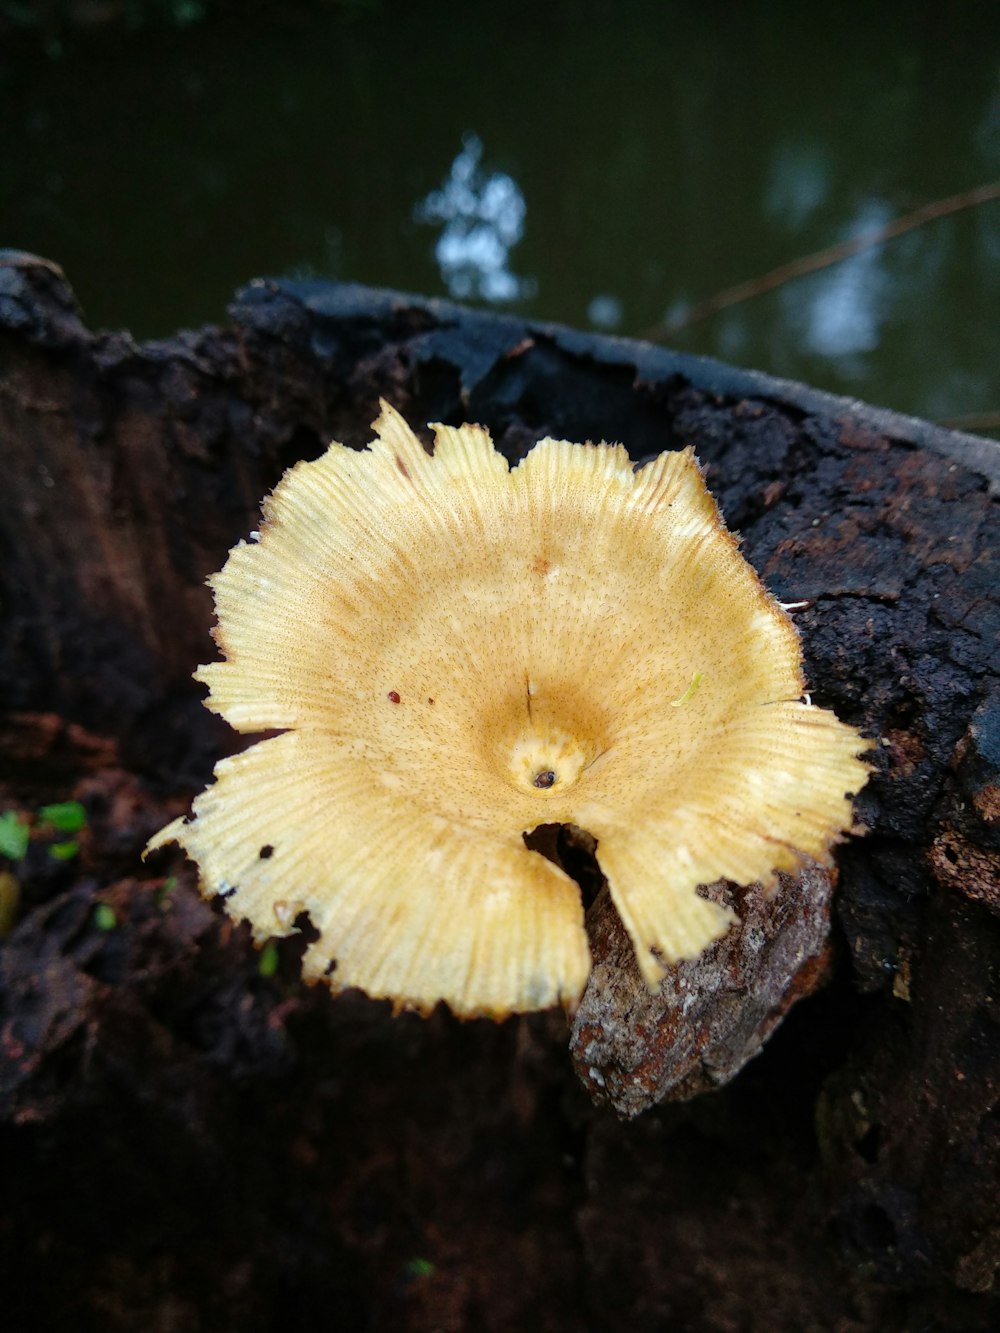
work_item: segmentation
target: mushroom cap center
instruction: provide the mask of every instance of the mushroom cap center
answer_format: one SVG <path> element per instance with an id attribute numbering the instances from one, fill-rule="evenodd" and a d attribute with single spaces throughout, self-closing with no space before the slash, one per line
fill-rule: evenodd
<path id="1" fill-rule="evenodd" d="M 530 724 L 510 745 L 506 761 L 510 783 L 520 790 L 538 796 L 556 795 L 574 785 L 600 752 L 597 744 L 592 740 L 554 726 Z"/>

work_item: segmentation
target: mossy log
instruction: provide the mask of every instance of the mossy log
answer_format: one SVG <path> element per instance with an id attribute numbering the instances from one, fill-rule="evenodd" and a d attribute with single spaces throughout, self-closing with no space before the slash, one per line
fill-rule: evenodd
<path id="1" fill-rule="evenodd" d="M 48 800 L 80 798 L 90 817 L 75 860 L 53 862 L 39 834 L 20 866 L 20 921 L 0 948 L 0 1142 L 6 1184 L 0 1218 L 12 1328 L 300 1328 L 314 1308 L 338 1309 L 345 1328 L 877 1329 L 996 1327 L 1000 1240 L 1000 446 L 768 377 L 653 348 L 348 285 L 259 280 L 237 295 L 228 324 L 150 344 L 88 330 L 59 269 L 27 255 L 0 258 L 0 434 L 6 491 L 0 511 L 0 805 L 29 813 Z M 644 1051 L 633 1069 L 606 1029 L 637 1001 L 604 981 L 573 1048 L 585 1082 L 600 1049 L 598 1091 L 628 1117 L 664 1093 L 698 1098 L 655 1107 L 631 1125 L 589 1102 L 573 1076 L 560 1014 L 462 1026 L 446 1014 L 392 1019 L 384 1005 L 299 988 L 292 943 L 282 944 L 275 976 L 263 976 L 245 937 L 198 899 L 189 867 L 170 880 L 140 871 L 136 855 L 148 834 L 183 807 L 235 738 L 202 708 L 189 673 L 207 655 L 213 607 L 204 580 L 256 523 L 259 501 L 294 460 L 318 456 L 330 438 L 363 446 L 381 395 L 414 423 L 481 421 L 512 461 L 543 435 L 623 441 L 634 459 L 691 443 L 746 555 L 781 600 L 796 603 L 812 697 L 872 737 L 875 773 L 856 805 L 865 834 L 839 848 L 830 937 L 800 959 L 794 996 L 813 991 L 735 1081 L 710 1040 L 719 1011 L 641 1022 Z M 601 975 L 615 974 L 616 922 L 599 895 L 589 923 Z M 742 1039 L 756 1050 L 788 1002 L 777 996 Z M 730 1014 L 748 983 L 738 968 L 721 985 Z"/>

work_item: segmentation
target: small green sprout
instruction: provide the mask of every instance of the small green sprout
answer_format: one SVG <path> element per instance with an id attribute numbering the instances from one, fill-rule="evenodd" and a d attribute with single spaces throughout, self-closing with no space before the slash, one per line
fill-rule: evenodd
<path id="1" fill-rule="evenodd" d="M 277 971 L 279 963 L 279 955 L 276 941 L 272 939 L 265 944 L 261 951 L 258 966 L 259 975 L 266 978 L 274 976 Z"/>
<path id="2" fill-rule="evenodd" d="M 21 860 L 27 852 L 30 834 L 28 823 L 14 811 L 8 810 L 0 814 L 0 854 L 11 860 Z"/>
<path id="3" fill-rule="evenodd" d="M 105 931 L 113 930 L 118 923 L 115 911 L 109 904 L 101 902 L 94 907 L 94 922 L 98 929 Z"/>
<path id="4" fill-rule="evenodd" d="M 35 817 L 35 826 L 40 832 L 73 835 L 87 827 L 87 816 L 85 808 L 79 801 L 67 801 L 49 804 L 39 808 Z M 13 810 L 8 810 L 0 814 L 0 854 L 13 861 L 21 860 L 26 855 L 31 835 L 31 825 L 27 819 Z M 49 846 L 48 851 L 50 857 L 59 861 L 70 861 L 79 853 L 79 842 L 71 836 Z"/>
<path id="5" fill-rule="evenodd" d="M 169 897 L 177 886 L 178 880 L 176 875 L 171 875 L 166 878 L 154 894 L 154 901 L 159 907 Z"/>
<path id="6" fill-rule="evenodd" d="M 71 800 L 47 805 L 38 809 L 38 819 L 41 824 L 50 826 L 59 833 L 76 834 L 87 826 L 87 812 L 79 801 Z"/>
<path id="7" fill-rule="evenodd" d="M 70 839 L 50 845 L 48 849 L 48 854 L 52 859 L 63 862 L 73 859 L 79 853 L 79 845 L 77 841 Z"/>
<path id="8" fill-rule="evenodd" d="M 703 676 L 702 671 L 695 671 L 687 688 L 679 698 L 671 702 L 671 707 L 681 707 L 689 701 L 701 683 Z"/>
<path id="9" fill-rule="evenodd" d="M 405 1262 L 403 1266 L 404 1277 L 412 1279 L 430 1277 L 435 1273 L 436 1267 L 430 1260 L 420 1257 L 415 1257 Z"/>

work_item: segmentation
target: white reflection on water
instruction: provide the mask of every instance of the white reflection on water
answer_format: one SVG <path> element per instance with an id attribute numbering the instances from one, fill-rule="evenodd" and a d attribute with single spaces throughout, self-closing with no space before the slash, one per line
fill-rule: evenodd
<path id="1" fill-rule="evenodd" d="M 619 327 L 624 316 L 623 304 L 619 298 L 609 293 L 601 293 L 593 298 L 590 302 L 587 309 L 587 319 L 594 326 L 605 331 L 613 331 Z"/>
<path id="2" fill-rule="evenodd" d="M 499 304 L 535 294 L 535 280 L 515 275 L 509 265 L 510 252 L 523 236 L 526 205 L 521 189 L 510 175 L 500 172 L 486 173 L 481 166 L 483 146 L 477 135 L 467 134 L 442 187 L 430 193 L 414 207 L 414 220 L 442 227 L 434 249 L 444 284 L 455 299 L 479 299 Z"/>
<path id="3" fill-rule="evenodd" d="M 882 267 L 883 246 L 874 246 L 837 263 L 810 284 L 813 293 L 806 309 L 806 339 L 811 350 L 823 356 L 848 357 L 876 350 L 880 339 L 880 325 L 887 315 L 888 282 Z M 886 224 L 893 216 L 883 203 L 868 201 L 859 211 L 848 231 L 847 239 L 873 231 Z M 794 286 L 785 291 L 794 299 Z"/>

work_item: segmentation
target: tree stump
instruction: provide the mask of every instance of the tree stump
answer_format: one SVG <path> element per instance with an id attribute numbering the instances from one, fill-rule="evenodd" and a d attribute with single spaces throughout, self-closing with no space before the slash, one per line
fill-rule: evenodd
<path id="1" fill-rule="evenodd" d="M 332 1308 L 345 1329 L 990 1329 L 1000 1316 L 1000 586 L 997 565 L 1000 446 L 753 373 L 649 347 L 344 284 L 256 281 L 235 298 L 230 324 L 147 344 L 88 330 L 57 267 L 9 251 L 0 256 L 0 424 L 6 491 L 0 514 L 1 805 L 31 820 L 46 802 L 80 799 L 88 815 L 76 855 L 59 861 L 39 820 L 16 877 L 16 925 L 0 946 L 0 1139 L 5 1185 L 0 1227 L 11 1328 L 298 1329 Z M 149 833 L 178 812 L 237 738 L 203 709 L 189 673 L 210 654 L 211 598 L 203 580 L 256 524 L 259 501 L 292 462 L 321 453 L 330 437 L 363 446 L 383 396 L 413 423 L 481 421 L 513 462 L 541 436 L 622 441 L 635 459 L 691 443 L 745 553 L 780 600 L 796 603 L 812 697 L 872 737 L 875 772 L 855 807 L 866 834 L 839 849 L 830 938 L 801 959 L 794 995 L 809 993 L 750 1065 L 723 1089 L 721 1046 L 646 1024 L 652 1075 L 637 1093 L 607 1032 L 607 985 L 572 1040 L 585 1082 L 598 1048 L 605 1063 L 592 1089 L 628 1117 L 666 1092 L 695 1099 L 657 1105 L 631 1124 L 589 1101 L 573 1075 L 565 1019 L 554 1013 L 489 1024 L 390 1016 L 383 1004 L 301 988 L 292 940 L 263 971 L 245 936 L 197 897 L 190 868 L 144 873 L 136 858 Z M 614 921 L 598 897 L 589 924 L 599 963 L 615 970 Z M 748 1042 L 757 1050 L 788 1004 L 764 999 Z M 751 984 L 737 969 L 724 1001 L 731 1012 Z M 692 1018 L 698 1038 L 721 1019 Z"/>

